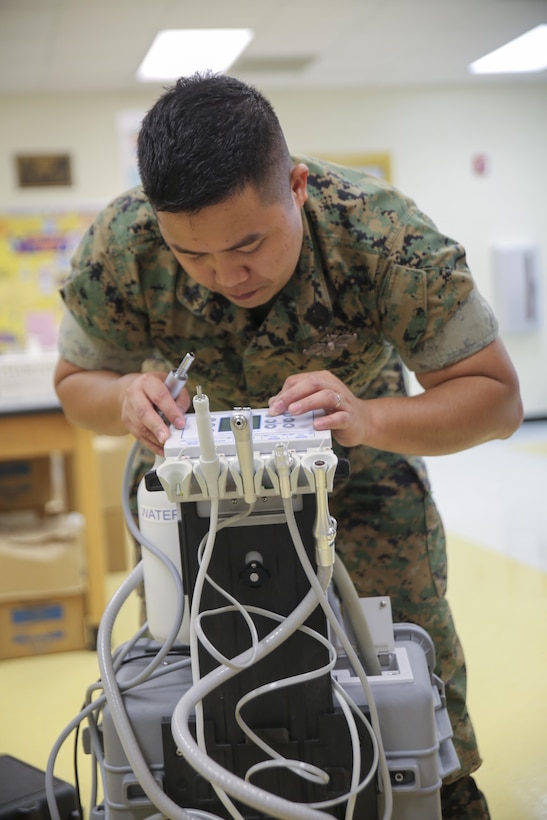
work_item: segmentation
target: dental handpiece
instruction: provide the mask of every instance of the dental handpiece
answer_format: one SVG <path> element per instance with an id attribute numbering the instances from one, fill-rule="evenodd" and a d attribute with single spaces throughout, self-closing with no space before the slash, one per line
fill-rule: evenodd
<path id="1" fill-rule="evenodd" d="M 187 374 L 195 359 L 195 355 L 190 352 L 185 355 L 177 368 L 172 370 L 165 379 L 165 383 L 174 399 L 176 399 L 185 385 L 188 378 Z"/>

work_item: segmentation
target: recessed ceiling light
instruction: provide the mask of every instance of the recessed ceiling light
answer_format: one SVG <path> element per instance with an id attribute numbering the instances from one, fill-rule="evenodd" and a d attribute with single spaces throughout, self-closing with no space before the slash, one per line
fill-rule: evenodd
<path id="1" fill-rule="evenodd" d="M 137 79 L 143 82 L 158 82 L 176 79 L 181 76 L 192 74 L 197 71 L 210 70 L 214 72 L 222 72 L 227 70 L 244 50 L 255 35 L 251 29 L 189 29 L 187 30 L 163 30 L 158 33 L 137 71 Z"/>
<path id="2" fill-rule="evenodd" d="M 470 64 L 468 68 L 471 73 L 514 73 L 537 72 L 547 68 L 547 25 L 538 25 L 538 26 Z"/>

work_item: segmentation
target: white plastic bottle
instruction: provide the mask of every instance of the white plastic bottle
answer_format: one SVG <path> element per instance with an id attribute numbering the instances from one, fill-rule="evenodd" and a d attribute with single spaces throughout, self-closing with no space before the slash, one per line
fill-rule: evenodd
<path id="1" fill-rule="evenodd" d="M 171 572 L 159 558 L 143 547 L 142 552 L 145 598 L 149 630 L 156 641 L 164 642 L 172 629 L 176 613 L 178 597 L 183 591 L 182 572 L 178 528 L 177 505 L 169 499 L 164 491 L 148 491 L 143 478 L 139 486 L 137 495 L 139 528 L 144 536 L 171 560 L 177 569 L 180 579 L 180 588 L 176 591 Z M 189 616 L 189 603 L 188 596 L 184 596 L 184 614 L 181 626 L 177 636 L 177 641 L 188 645 L 190 641 Z M 163 457 L 157 456 L 154 465 L 154 469 L 162 463 Z"/>

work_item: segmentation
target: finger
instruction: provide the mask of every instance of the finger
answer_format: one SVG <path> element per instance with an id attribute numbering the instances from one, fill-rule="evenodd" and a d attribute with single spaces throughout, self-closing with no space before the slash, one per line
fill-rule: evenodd
<path id="1" fill-rule="evenodd" d="M 314 418 L 313 425 L 317 431 L 328 430 L 335 432 L 346 430 L 350 424 L 351 418 L 350 413 L 345 410 L 336 410 L 322 415 L 318 415 Z"/>
<path id="2" fill-rule="evenodd" d="M 159 444 L 149 433 L 136 437 L 143 446 L 157 455 L 164 456 L 164 449 L 163 445 Z"/>
<path id="3" fill-rule="evenodd" d="M 342 403 L 342 395 L 332 388 L 325 388 L 296 401 L 290 403 L 287 409 L 289 414 L 294 415 L 299 415 L 313 411 L 322 410 L 329 415 L 339 410 Z"/>
<path id="4" fill-rule="evenodd" d="M 134 435 L 141 440 L 147 440 L 152 441 L 157 445 L 162 445 L 169 436 L 169 429 L 168 425 L 154 407 L 149 402 L 147 407 L 143 406 L 135 409 L 135 414 L 127 426 Z"/>
<path id="5" fill-rule="evenodd" d="M 155 379 L 154 381 L 145 383 L 144 387 L 146 396 L 147 396 L 156 410 L 164 416 L 166 422 L 180 428 L 184 425 L 184 414 L 180 405 L 172 397 L 168 389 L 163 383 Z"/>
<path id="6" fill-rule="evenodd" d="M 188 391 L 185 387 L 176 399 L 176 403 L 184 415 L 186 413 L 191 404 L 191 399 Z"/>
<path id="7" fill-rule="evenodd" d="M 297 406 L 300 401 L 328 387 L 329 380 L 332 382 L 333 377 L 329 373 L 321 371 L 310 373 L 293 375 L 286 380 L 280 392 L 269 400 L 269 410 L 272 415 L 277 415 L 286 412 L 306 412 L 303 410 L 298 410 Z"/>
<path id="8" fill-rule="evenodd" d="M 340 393 L 333 391 L 335 398 L 335 403 L 331 410 L 330 410 L 326 412 L 332 413 L 336 412 L 341 408 L 342 402 L 342 397 Z"/>

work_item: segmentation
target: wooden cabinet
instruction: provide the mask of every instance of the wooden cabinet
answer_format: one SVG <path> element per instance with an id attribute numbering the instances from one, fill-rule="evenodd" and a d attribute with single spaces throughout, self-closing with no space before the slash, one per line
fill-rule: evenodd
<path id="1" fill-rule="evenodd" d="M 68 422 L 59 408 L 43 410 L 33 410 L 18 412 L 0 412 L 0 460 L 5 461 L 40 457 L 56 452 L 61 453 L 65 460 L 69 509 L 82 513 L 85 519 L 85 540 L 88 575 L 88 585 L 86 595 L 86 620 L 90 646 L 95 644 L 96 634 L 105 605 L 106 544 L 104 523 L 101 509 L 97 458 L 93 443 L 93 433 L 75 427 Z"/>

